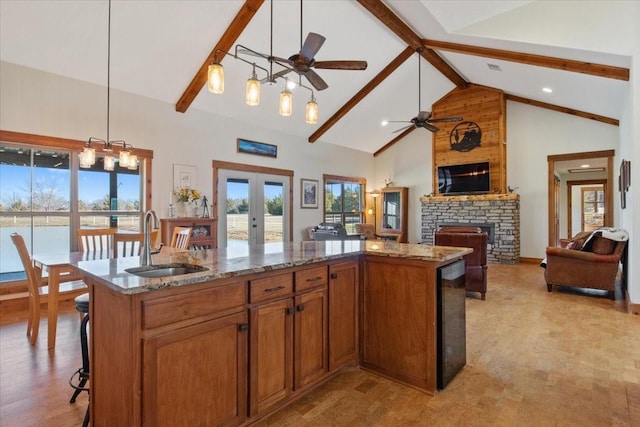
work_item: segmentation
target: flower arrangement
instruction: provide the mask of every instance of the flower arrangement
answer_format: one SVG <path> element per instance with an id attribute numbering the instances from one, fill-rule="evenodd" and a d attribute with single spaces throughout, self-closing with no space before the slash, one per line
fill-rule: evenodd
<path id="1" fill-rule="evenodd" d="M 198 190 L 189 188 L 180 188 L 175 194 L 177 198 L 177 201 L 182 202 L 195 202 L 201 198 L 200 192 Z"/>

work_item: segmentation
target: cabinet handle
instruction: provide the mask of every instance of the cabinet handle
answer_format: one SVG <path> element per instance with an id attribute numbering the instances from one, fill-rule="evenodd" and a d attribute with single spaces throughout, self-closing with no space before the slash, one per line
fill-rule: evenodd
<path id="1" fill-rule="evenodd" d="M 281 285 L 278 286 L 273 288 L 267 288 L 263 291 L 268 292 L 272 292 L 280 290 L 285 289 L 285 286 Z"/>
<path id="2" fill-rule="evenodd" d="M 333 279 L 336 279 L 338 276 L 338 274 L 336 273 L 331 273 L 330 277 Z"/>
<path id="3" fill-rule="evenodd" d="M 286 312 L 287 315 L 291 315 L 294 314 L 295 309 L 292 307 L 287 307 Z"/>
<path id="4" fill-rule="evenodd" d="M 299 312 L 304 311 L 304 304 L 299 304 L 296 306 L 296 310 Z"/>
<path id="5" fill-rule="evenodd" d="M 249 329 L 249 325 L 247 323 L 243 323 L 238 325 L 238 330 L 242 332 L 247 332 Z"/>
<path id="6" fill-rule="evenodd" d="M 321 276 L 317 276 L 317 277 L 307 279 L 307 282 L 315 282 L 323 279 L 322 278 Z"/>

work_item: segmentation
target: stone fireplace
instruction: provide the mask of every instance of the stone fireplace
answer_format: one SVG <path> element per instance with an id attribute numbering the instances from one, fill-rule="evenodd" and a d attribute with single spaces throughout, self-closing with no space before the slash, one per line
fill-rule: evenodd
<path id="1" fill-rule="evenodd" d="M 434 245 L 434 232 L 441 227 L 458 225 L 479 227 L 488 233 L 488 243 L 487 254 L 489 262 L 511 264 L 518 263 L 520 255 L 520 233 L 519 194 L 492 194 L 490 195 L 447 196 L 421 197 L 422 214 L 421 229 L 421 237 L 424 244 Z"/>

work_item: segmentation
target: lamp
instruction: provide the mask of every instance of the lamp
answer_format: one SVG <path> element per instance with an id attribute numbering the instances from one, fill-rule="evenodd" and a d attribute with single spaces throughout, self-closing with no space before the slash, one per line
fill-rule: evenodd
<path id="1" fill-rule="evenodd" d="M 222 66 L 218 60 L 217 53 L 214 58 L 213 63 L 208 66 L 208 90 L 215 94 L 222 94 L 224 91 L 224 70 Z"/>
<path id="2" fill-rule="evenodd" d="M 313 92 L 312 91 L 311 97 L 306 106 L 305 120 L 307 124 L 316 124 L 318 120 L 319 113 L 318 108 Z"/>
<path id="3" fill-rule="evenodd" d="M 292 93 L 287 87 L 285 82 L 285 86 L 283 90 L 280 94 L 279 107 L 279 114 L 282 116 L 291 116 L 292 112 Z"/>
<path id="4" fill-rule="evenodd" d="M 107 61 L 107 127 L 106 140 L 94 137 L 90 137 L 79 155 L 80 168 L 89 168 L 94 165 L 96 160 L 95 149 L 91 146 L 94 141 L 103 142 L 103 151 L 107 153 L 104 157 L 104 170 L 109 171 L 113 171 L 115 166 L 115 159 L 112 153 L 113 151 L 112 146 L 117 143 L 123 144 L 123 148 L 119 152 L 119 166 L 132 170 L 137 169 L 137 158 L 127 146 L 126 142 L 122 140 L 118 141 L 110 141 L 109 137 L 110 125 L 110 69 L 111 15 L 111 0 L 109 0 L 108 15 L 108 38 Z"/>
<path id="5" fill-rule="evenodd" d="M 252 106 L 257 106 L 260 101 L 260 82 L 257 77 L 254 64 L 251 78 L 247 82 L 246 86 L 245 101 L 247 105 Z"/>

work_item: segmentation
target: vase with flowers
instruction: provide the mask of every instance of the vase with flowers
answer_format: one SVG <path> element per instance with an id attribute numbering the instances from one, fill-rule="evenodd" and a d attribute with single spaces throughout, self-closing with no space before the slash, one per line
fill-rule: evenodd
<path id="1" fill-rule="evenodd" d="M 196 214 L 197 204 L 201 197 L 200 191 L 190 188 L 181 188 L 175 192 L 177 203 L 177 211 L 178 217 L 193 217 L 197 216 Z"/>

